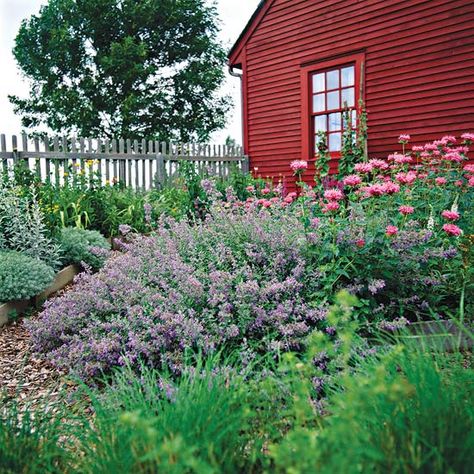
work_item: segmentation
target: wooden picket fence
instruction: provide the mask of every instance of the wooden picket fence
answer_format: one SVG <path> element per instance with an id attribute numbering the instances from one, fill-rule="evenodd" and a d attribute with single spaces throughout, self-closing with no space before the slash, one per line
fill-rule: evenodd
<path id="1" fill-rule="evenodd" d="M 179 173 L 180 163 L 191 162 L 196 172 L 202 174 L 206 172 L 225 178 L 232 170 L 238 169 L 244 172 L 249 172 L 249 161 L 241 146 L 216 145 L 187 143 L 171 143 L 148 140 L 101 139 L 56 137 L 30 138 L 24 134 L 20 136 L 20 141 L 14 134 L 8 142 L 5 134 L 0 134 L 0 173 L 10 171 L 17 163 L 23 163 L 43 181 L 49 181 L 56 185 L 61 185 L 67 180 L 81 176 L 87 180 L 93 177 L 103 185 L 111 184 L 119 182 L 126 186 L 138 189 L 148 189 L 169 184 Z"/>

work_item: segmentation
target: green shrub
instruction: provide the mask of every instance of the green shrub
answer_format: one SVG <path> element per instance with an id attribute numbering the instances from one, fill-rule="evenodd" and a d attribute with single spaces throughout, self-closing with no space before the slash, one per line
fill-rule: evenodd
<path id="1" fill-rule="evenodd" d="M 110 248 L 109 242 L 97 231 L 93 231 L 76 228 L 65 228 L 61 230 L 60 241 L 61 247 L 63 254 L 63 262 L 65 265 L 74 264 L 80 264 L 83 262 L 95 270 L 102 267 L 106 258 L 107 252 Z"/>
<path id="2" fill-rule="evenodd" d="M 49 286 L 54 279 L 55 273 L 53 269 L 41 261 L 18 252 L 9 251 L 7 252 L 0 252 L 0 302 L 29 298 L 39 293 Z"/>

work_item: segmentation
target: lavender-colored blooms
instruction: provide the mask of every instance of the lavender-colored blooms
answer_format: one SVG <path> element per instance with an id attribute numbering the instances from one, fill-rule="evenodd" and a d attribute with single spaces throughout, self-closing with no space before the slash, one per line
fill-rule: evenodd
<path id="1" fill-rule="evenodd" d="M 130 233 L 132 229 L 131 228 L 129 225 L 125 224 L 120 224 L 118 228 L 120 234 L 124 236 L 125 236 Z"/>
<path id="2" fill-rule="evenodd" d="M 386 284 L 385 280 L 379 279 L 374 279 L 369 282 L 368 287 L 369 292 L 373 295 L 375 295 L 376 294 L 386 286 Z"/>
<path id="3" fill-rule="evenodd" d="M 240 351 L 243 359 L 268 350 L 301 350 L 304 339 L 313 329 L 324 324 L 328 307 L 318 308 L 308 304 L 305 295 L 319 284 L 302 256 L 305 244 L 302 225 L 296 217 L 282 215 L 277 226 L 271 214 L 259 211 L 237 214 L 230 211 L 218 213 L 195 225 L 171 220 L 163 221 L 153 237 L 138 236 L 122 245 L 125 252 L 108 261 L 105 267 L 97 274 L 79 276 L 72 290 L 46 304 L 39 320 L 28 323 L 36 350 L 42 352 L 56 365 L 73 371 L 85 380 L 127 362 L 138 368 L 141 363 L 159 367 L 167 366 L 171 371 L 178 373 L 182 370 L 185 351 L 198 349 L 206 355 L 220 348 Z"/>
<path id="4" fill-rule="evenodd" d="M 411 323 L 404 317 L 400 317 L 392 321 L 380 321 L 377 325 L 379 329 L 390 332 L 394 332 L 398 330 L 400 330 L 404 328 Z"/>
<path id="5" fill-rule="evenodd" d="M 145 222 L 148 224 L 150 224 L 152 219 L 152 207 L 150 203 L 145 203 L 143 206 L 144 210 L 144 214 Z"/>

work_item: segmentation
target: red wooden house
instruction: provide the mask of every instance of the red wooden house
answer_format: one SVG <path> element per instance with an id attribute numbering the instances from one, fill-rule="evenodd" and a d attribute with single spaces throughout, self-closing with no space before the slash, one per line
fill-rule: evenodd
<path id="1" fill-rule="evenodd" d="M 369 130 L 368 149 L 370 157 L 382 157 L 397 149 L 397 139 L 400 133 L 410 133 L 413 144 L 423 144 L 447 134 L 454 135 L 474 130 L 474 1 L 466 0 L 262 0 L 229 54 L 230 72 L 242 74 L 243 129 L 244 147 L 259 175 L 272 177 L 291 176 L 289 164 L 293 159 L 314 160 L 316 131 L 322 130 L 327 133 L 334 171 L 341 144 L 341 113 L 345 104 L 349 107 L 357 106 L 359 98 L 363 99 L 367 109 Z"/>

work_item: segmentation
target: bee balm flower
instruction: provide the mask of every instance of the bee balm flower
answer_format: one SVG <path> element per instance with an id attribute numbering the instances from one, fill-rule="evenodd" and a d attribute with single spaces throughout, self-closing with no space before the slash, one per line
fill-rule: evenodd
<path id="1" fill-rule="evenodd" d="M 404 205 L 403 205 L 399 207 L 399 211 L 402 215 L 406 215 L 413 214 L 414 212 L 414 208 L 410 206 Z"/>
<path id="2" fill-rule="evenodd" d="M 357 163 L 356 165 L 355 163 L 354 169 L 356 172 L 363 173 L 369 173 L 373 170 L 373 166 L 369 163 Z"/>
<path id="3" fill-rule="evenodd" d="M 457 236 L 461 235 L 462 231 L 459 227 L 454 224 L 448 223 L 449 224 L 444 224 L 442 228 L 447 234 L 453 236 Z"/>
<path id="4" fill-rule="evenodd" d="M 451 221 L 455 221 L 459 219 L 460 218 L 460 214 L 457 212 L 456 211 L 444 210 L 441 214 L 443 218 L 444 218 Z"/>
<path id="5" fill-rule="evenodd" d="M 355 175 L 350 175 L 346 176 L 343 180 L 344 185 L 349 186 L 356 186 L 360 184 L 361 184 L 362 180 L 360 177 L 360 176 L 353 174 Z"/>
<path id="6" fill-rule="evenodd" d="M 389 236 L 393 236 L 398 234 L 398 229 L 397 227 L 392 225 L 388 225 L 386 228 L 386 235 Z"/>
<path id="7" fill-rule="evenodd" d="M 324 192 L 324 198 L 331 201 L 337 201 L 341 200 L 345 197 L 344 196 L 343 192 L 338 189 L 329 189 Z"/>
<path id="8" fill-rule="evenodd" d="M 308 168 L 308 164 L 307 161 L 301 160 L 295 160 L 290 163 L 290 167 L 293 171 L 295 173 L 301 173 Z"/>

